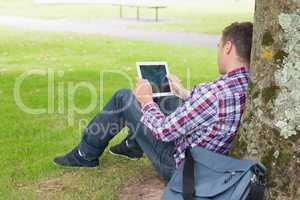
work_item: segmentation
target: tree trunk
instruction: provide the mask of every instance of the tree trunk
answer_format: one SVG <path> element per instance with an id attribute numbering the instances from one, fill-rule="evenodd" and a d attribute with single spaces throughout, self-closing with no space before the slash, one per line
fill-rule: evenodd
<path id="1" fill-rule="evenodd" d="M 300 0 L 256 0 L 252 58 L 248 96 L 246 108 L 242 119 L 233 154 L 248 158 L 260 160 L 268 169 L 268 185 L 271 189 L 268 193 L 268 199 L 289 200 L 300 200 Z"/>

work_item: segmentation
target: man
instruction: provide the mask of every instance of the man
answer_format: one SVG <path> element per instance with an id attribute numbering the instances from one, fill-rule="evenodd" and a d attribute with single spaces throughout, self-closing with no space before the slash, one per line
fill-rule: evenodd
<path id="1" fill-rule="evenodd" d="M 249 22 L 234 23 L 224 29 L 222 37 L 218 45 L 218 59 L 219 71 L 222 76 L 213 82 L 196 85 L 191 92 L 183 88 L 178 79 L 172 75 L 168 77 L 176 97 L 168 97 L 152 100 L 152 87 L 147 80 L 138 80 L 134 93 L 127 89 L 123 89 L 116 92 L 104 108 L 90 123 L 84 131 L 82 139 L 79 145 L 66 155 L 54 159 L 55 163 L 65 166 L 84 167 L 94 167 L 99 165 L 99 158 L 107 146 L 110 140 L 126 126 L 129 128 L 128 136 L 122 143 L 111 148 L 111 153 L 126 156 L 130 158 L 139 158 L 145 153 L 150 159 L 158 173 L 168 182 L 174 171 L 185 158 L 185 150 L 189 147 L 200 146 L 215 152 L 226 154 L 229 150 L 239 125 L 246 99 L 249 71 L 252 40 L 253 24 Z"/>

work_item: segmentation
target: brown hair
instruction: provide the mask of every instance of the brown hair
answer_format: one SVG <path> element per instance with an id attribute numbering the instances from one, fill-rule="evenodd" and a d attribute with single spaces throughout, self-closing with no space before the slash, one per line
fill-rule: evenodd
<path id="1" fill-rule="evenodd" d="M 230 41 L 235 45 L 237 52 L 238 55 L 242 60 L 244 62 L 250 63 L 251 57 L 252 42 L 253 30 L 253 23 L 251 22 L 246 22 L 238 23 L 240 22 L 235 22 L 223 30 L 222 39 L 222 40 L 224 44 L 228 41 Z"/>

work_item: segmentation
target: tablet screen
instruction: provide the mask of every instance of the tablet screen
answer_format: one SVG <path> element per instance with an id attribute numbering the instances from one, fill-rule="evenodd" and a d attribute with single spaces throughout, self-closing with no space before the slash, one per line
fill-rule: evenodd
<path id="1" fill-rule="evenodd" d="M 169 82 L 166 76 L 167 75 L 166 66 L 164 65 L 140 65 L 140 69 L 141 73 L 143 79 L 146 79 L 151 83 L 152 87 L 153 93 L 167 93 L 171 92 Z"/>

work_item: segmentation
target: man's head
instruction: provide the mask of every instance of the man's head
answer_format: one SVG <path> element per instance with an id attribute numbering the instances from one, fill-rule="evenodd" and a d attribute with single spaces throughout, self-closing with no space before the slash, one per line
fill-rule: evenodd
<path id="1" fill-rule="evenodd" d="M 222 37 L 218 45 L 218 60 L 219 70 L 220 74 L 224 74 L 231 70 L 232 68 L 237 67 L 241 67 L 241 65 L 249 67 L 250 62 L 252 43 L 253 27 L 253 23 L 249 22 L 245 22 L 241 23 L 236 22 L 225 28 L 223 31 Z"/>

